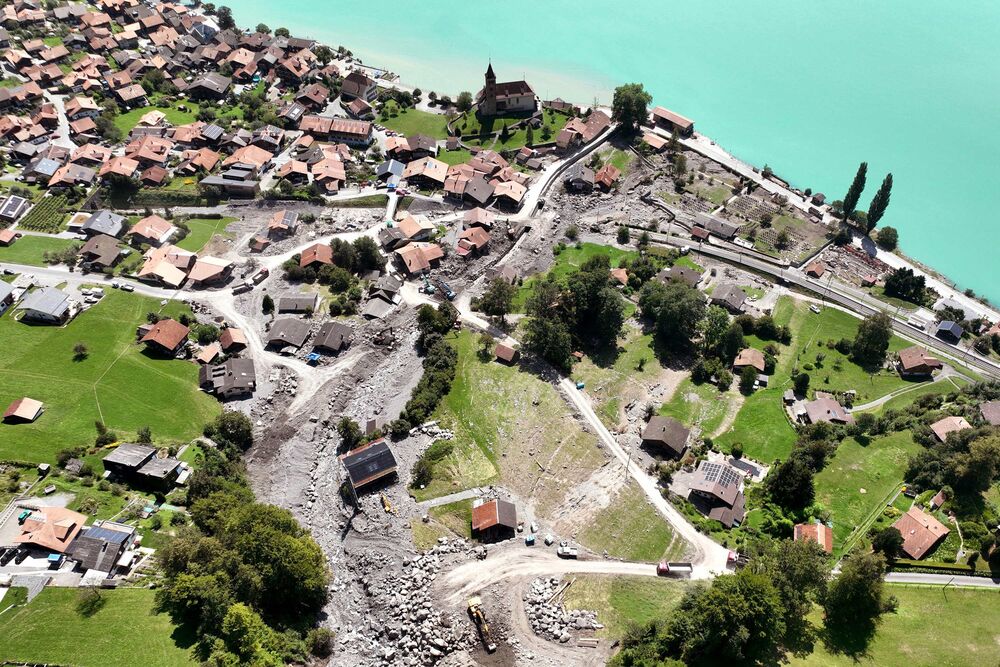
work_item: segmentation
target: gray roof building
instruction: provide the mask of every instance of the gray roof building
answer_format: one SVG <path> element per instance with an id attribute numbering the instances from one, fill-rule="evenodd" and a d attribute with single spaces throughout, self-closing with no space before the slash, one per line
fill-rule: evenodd
<path id="1" fill-rule="evenodd" d="M 353 330 L 348 326 L 342 323 L 334 321 L 328 321 L 321 326 L 313 342 L 315 348 L 321 349 L 333 352 L 339 352 L 340 350 L 349 346 L 353 336 Z"/>
<path id="2" fill-rule="evenodd" d="M 88 235 L 103 234 L 116 238 L 120 237 L 124 229 L 125 218 L 108 210 L 100 210 L 92 215 L 81 227 L 82 231 Z"/>
<path id="3" fill-rule="evenodd" d="M 30 293 L 21 301 L 18 309 L 24 312 L 23 318 L 29 320 L 52 321 L 62 321 L 67 317 L 70 309 L 70 300 L 69 295 L 62 291 L 51 287 L 47 287 Z"/>
<path id="4" fill-rule="evenodd" d="M 268 346 L 282 348 L 290 346 L 300 348 L 304 345 L 308 337 L 311 326 L 308 321 L 289 317 L 277 320 L 272 324 L 267 341 Z"/>
<path id="5" fill-rule="evenodd" d="M 280 313 L 297 313 L 314 312 L 317 306 L 318 298 L 317 294 L 285 296 L 279 298 L 277 304 L 277 311 Z"/>
<path id="6" fill-rule="evenodd" d="M 77 537 L 71 545 L 68 553 L 71 558 L 79 563 L 83 569 L 94 570 L 102 572 L 112 572 L 120 556 L 134 540 L 136 532 L 135 527 L 111 521 L 105 521 L 100 524 L 84 529 Z"/>
<path id="7" fill-rule="evenodd" d="M 746 293 L 739 287 L 733 284 L 725 283 L 717 286 L 713 291 L 711 298 L 712 303 L 718 305 L 722 306 L 735 313 L 740 312 L 747 298 Z"/>
<path id="8" fill-rule="evenodd" d="M 199 369 L 199 383 L 202 389 L 224 398 L 254 393 L 256 386 L 255 368 L 252 359 L 242 358 L 230 358 L 221 364 L 215 365 L 206 364 Z"/>

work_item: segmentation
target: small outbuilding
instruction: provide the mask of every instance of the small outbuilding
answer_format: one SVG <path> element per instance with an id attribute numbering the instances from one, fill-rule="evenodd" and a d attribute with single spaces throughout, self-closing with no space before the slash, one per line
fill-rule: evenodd
<path id="1" fill-rule="evenodd" d="M 477 506 L 473 507 L 471 525 L 473 537 L 482 542 L 492 542 L 499 541 L 513 537 L 517 528 L 517 516 L 514 504 L 504 500 L 495 499 L 483 503 Z"/>
<path id="2" fill-rule="evenodd" d="M 3 421 L 7 423 L 28 423 L 33 422 L 40 417 L 44 410 L 43 402 L 28 397 L 24 397 L 14 401 L 8 406 L 3 415 Z"/>
<path id="3" fill-rule="evenodd" d="M 687 447 L 690 434 L 690 430 L 682 424 L 673 418 L 656 415 L 652 417 L 646 425 L 641 436 L 643 446 L 656 451 L 664 453 L 673 458 L 680 458 L 684 453 Z"/>
<path id="4" fill-rule="evenodd" d="M 354 449 L 339 457 L 346 470 L 348 483 L 355 495 L 359 490 L 380 480 L 384 480 L 397 475 L 397 463 L 391 450 L 383 438 Z"/>

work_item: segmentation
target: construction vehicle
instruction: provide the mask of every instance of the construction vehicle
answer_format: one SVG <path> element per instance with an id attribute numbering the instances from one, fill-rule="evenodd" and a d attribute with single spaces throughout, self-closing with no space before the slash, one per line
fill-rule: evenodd
<path id="1" fill-rule="evenodd" d="M 383 508 L 386 513 L 390 513 L 395 514 L 395 510 L 386 495 L 383 492 L 381 495 L 381 500 Z"/>
<path id="2" fill-rule="evenodd" d="M 574 559 L 578 558 L 579 552 L 577 548 L 570 546 L 567 541 L 561 541 L 557 549 L 557 556 L 563 558 Z"/>
<path id="3" fill-rule="evenodd" d="M 491 636 L 489 626 L 482 608 L 482 599 L 478 596 L 474 596 L 468 600 L 468 612 L 478 631 L 485 648 L 488 653 L 492 653 L 496 651 L 497 647 Z"/>
<path id="4" fill-rule="evenodd" d="M 662 561 L 657 565 L 656 572 L 658 576 L 690 576 L 693 571 L 693 565 L 689 562 L 674 562 Z"/>

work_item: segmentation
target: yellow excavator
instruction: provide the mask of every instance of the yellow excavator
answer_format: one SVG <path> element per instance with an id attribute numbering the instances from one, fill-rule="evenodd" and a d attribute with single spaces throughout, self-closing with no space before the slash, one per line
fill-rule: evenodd
<path id="1" fill-rule="evenodd" d="M 482 600 L 478 595 L 469 599 L 468 606 L 468 612 L 476 626 L 487 652 L 492 653 L 496 651 L 497 647 L 491 636 L 489 626 L 482 608 Z"/>

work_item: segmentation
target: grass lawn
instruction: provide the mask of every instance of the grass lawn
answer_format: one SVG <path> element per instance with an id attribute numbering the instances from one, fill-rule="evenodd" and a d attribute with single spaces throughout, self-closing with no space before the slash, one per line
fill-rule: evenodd
<path id="1" fill-rule="evenodd" d="M 471 532 L 472 510 L 472 499 L 468 499 L 434 507 L 429 509 L 428 514 L 438 523 L 456 535 L 470 540 L 472 536 Z"/>
<path id="2" fill-rule="evenodd" d="M 442 150 L 438 154 L 437 159 L 451 166 L 468 162 L 472 157 L 471 151 L 464 149 L 460 149 L 452 151 Z"/>
<path id="3" fill-rule="evenodd" d="M 408 137 L 417 134 L 422 134 L 437 139 L 447 139 L 447 119 L 445 115 L 432 113 L 412 108 L 400 110 L 397 104 L 391 100 L 386 103 L 383 111 L 389 111 L 389 117 L 381 113 L 377 116 L 376 122 L 390 129 L 400 133 Z"/>
<path id="4" fill-rule="evenodd" d="M 827 342 L 846 338 L 853 341 L 860 320 L 848 313 L 827 306 L 818 314 L 810 311 L 808 302 L 782 296 L 774 308 L 775 324 L 789 326 L 792 332 L 791 345 L 780 345 L 776 368 L 767 390 L 759 390 L 747 398 L 730 431 L 722 435 L 716 442 L 727 452 L 734 442 L 742 442 L 747 456 L 767 463 L 786 456 L 796 440 L 795 430 L 789 422 L 782 404 L 782 394 L 791 384 L 791 375 L 797 371 L 810 374 L 812 390 L 839 392 L 854 389 L 857 393 L 856 404 L 866 403 L 910 384 L 891 371 L 883 370 L 870 374 L 837 350 L 827 346 Z M 890 342 L 890 353 L 906 347 L 908 343 L 894 335 Z M 769 343 L 750 335 L 747 344 L 762 350 Z"/>
<path id="5" fill-rule="evenodd" d="M 742 443 L 746 456 L 763 463 L 769 464 L 777 458 L 785 458 L 791 450 L 797 438 L 797 434 L 785 414 L 782 402 L 783 388 L 771 388 L 764 390 L 760 390 L 747 397 L 731 429 L 714 441 L 722 451 L 730 451 L 734 443 Z"/>
<path id="6" fill-rule="evenodd" d="M 197 389 L 197 367 L 193 363 L 149 357 L 135 341 L 135 328 L 146 321 L 146 313 L 161 311 L 158 299 L 109 290 L 103 300 L 63 327 L 33 326 L 16 322 L 9 311 L 0 320 L 0 343 L 9 352 L 0 358 L 0 404 L 6 405 L 18 397 L 29 396 L 45 403 L 45 412 L 34 424 L 0 424 L 0 459 L 50 463 L 60 449 L 92 442 L 95 436 L 94 423 L 98 419 L 127 438 L 143 426 L 148 425 L 157 441 L 186 441 L 200 434 L 204 423 L 220 412 L 219 403 Z M 73 346 L 82 341 L 90 352 L 83 361 L 73 361 Z M 170 302 L 161 313 L 177 316 L 187 308 L 178 302 Z"/>
<path id="7" fill-rule="evenodd" d="M 424 524 L 420 518 L 413 518 L 410 522 L 412 534 L 412 538 L 415 548 L 419 550 L 426 550 L 430 549 L 436 545 L 439 537 L 452 538 L 452 533 L 439 523 L 433 520 Z"/>
<path id="8" fill-rule="evenodd" d="M 919 384 L 915 384 L 913 388 L 890 399 L 881 405 L 867 411 L 879 414 L 892 410 L 899 410 L 907 408 L 922 396 L 934 394 L 945 394 L 957 391 L 968 384 L 964 379 L 955 377 L 949 377 L 938 381 Z"/>
<path id="9" fill-rule="evenodd" d="M 873 667 L 976 667 L 995 663 L 1000 639 L 996 626 L 997 610 L 1000 606 L 1000 591 L 986 590 L 889 585 L 886 590 L 898 599 L 899 607 L 896 613 L 885 615 L 877 634 L 870 646 L 868 656 L 861 659 L 860 664 Z M 856 667 L 859 663 L 846 656 L 829 654 L 818 642 L 815 651 L 805 658 L 790 657 L 790 665 L 797 667 Z"/>
<path id="10" fill-rule="evenodd" d="M 469 332 L 448 335 L 447 339 L 460 353 L 454 382 L 433 416 L 455 433 L 452 451 L 434 466 L 434 478 L 426 489 L 410 489 L 419 501 L 477 486 L 499 482 L 509 487 L 523 499 L 532 499 L 536 513 L 542 516 L 563 500 L 567 493 L 604 462 L 604 456 L 596 445 L 596 437 L 582 431 L 553 386 L 531 373 L 491 361 L 483 361 L 478 355 L 477 335 Z"/>
<path id="11" fill-rule="evenodd" d="M 686 377 L 679 385 L 671 399 L 660 407 L 658 414 L 674 418 L 687 426 L 700 424 L 703 435 L 711 436 L 720 426 L 727 412 L 728 404 L 735 397 L 729 392 L 720 392 L 716 386 L 709 383 L 696 384 Z"/>
<path id="12" fill-rule="evenodd" d="M 74 240 L 45 236 L 24 235 L 9 247 L 0 247 L 0 262 L 6 262 L 36 266 L 47 266 L 43 259 L 43 253 L 48 252 L 56 252 L 64 249 L 72 244 Z"/>
<path id="13" fill-rule="evenodd" d="M 382 194 L 375 194 L 359 197 L 355 197 L 348 199 L 333 200 L 326 202 L 326 206 L 340 208 L 384 208 L 388 202 L 388 195 Z M 401 207 L 403 202 L 399 202 Z M 403 201 L 407 200 L 404 197 Z"/>
<path id="14" fill-rule="evenodd" d="M 510 130 L 508 140 L 504 143 L 488 134 L 495 132 L 499 133 L 505 122 L 509 126 L 523 119 L 524 115 L 506 117 L 482 118 L 471 112 L 465 114 L 462 120 L 457 121 L 457 126 L 461 129 L 464 141 L 469 144 L 493 148 L 498 151 L 520 148 L 527 145 L 527 129 Z M 554 141 L 559 132 L 563 129 L 570 118 L 567 114 L 546 111 L 543 115 L 543 124 L 549 127 L 551 134 L 548 140 L 543 139 L 543 128 L 534 129 L 534 140 L 535 144 Z"/>
<path id="15" fill-rule="evenodd" d="M 566 591 L 564 608 L 569 609 L 584 609 L 597 611 L 598 620 L 606 627 L 596 633 L 602 637 L 620 639 L 631 624 L 641 625 L 658 618 L 666 618 L 677 605 L 690 584 L 682 580 L 675 579 L 628 576 L 588 575 L 577 575 L 573 584 Z"/>
<path id="16" fill-rule="evenodd" d="M 196 664 L 189 649 L 196 637 L 171 624 L 169 616 L 154 611 L 154 591 L 147 589 L 128 589 L 100 591 L 105 606 L 88 617 L 76 611 L 79 589 L 47 587 L 29 604 L 4 614 L 0 623 L 0 653 L 5 659 L 19 662 L 69 664 L 79 667 L 123 667 L 140 663 L 148 667 L 170 667 Z"/>
<path id="17" fill-rule="evenodd" d="M 663 558 L 671 560 L 682 557 L 685 545 L 683 539 L 676 537 L 669 525 L 649 504 L 645 496 L 634 482 L 629 481 L 608 506 L 600 511 L 578 536 L 579 542 L 599 555 L 606 550 L 610 556 L 633 561 L 659 562 Z"/>
<path id="18" fill-rule="evenodd" d="M 637 251 L 627 251 L 615 247 L 589 243 L 582 243 L 578 245 L 569 245 L 556 256 L 553 265 L 546 274 L 558 280 L 562 281 L 591 258 L 603 254 L 609 257 L 611 269 L 618 267 L 620 261 L 624 258 L 630 261 L 639 256 Z M 514 312 L 523 312 L 526 301 L 531 291 L 535 278 L 526 278 L 515 296 L 513 308 Z"/>
<path id="19" fill-rule="evenodd" d="M 653 334 L 643 334 L 636 326 L 626 325 L 623 331 L 625 338 L 620 339 L 615 353 L 604 352 L 595 357 L 588 354 L 583 360 L 573 366 L 573 380 L 585 382 L 585 392 L 590 395 L 603 422 L 610 428 L 619 424 L 619 407 L 645 395 L 646 388 L 661 372 L 661 366 L 652 348 Z M 645 359 L 643 370 L 639 370 L 640 359 Z"/>
<path id="20" fill-rule="evenodd" d="M 921 446 L 914 442 L 909 431 L 904 431 L 871 440 L 864 446 L 853 438 L 847 438 L 840 443 L 835 454 L 827 463 L 825 468 L 815 476 L 816 500 L 831 512 L 835 553 L 839 553 L 847 537 L 872 514 L 881 510 L 889 494 L 902 484 L 909 457 L 921 450 Z"/>
<path id="21" fill-rule="evenodd" d="M 602 150 L 599 155 L 602 166 L 609 164 L 619 169 L 623 175 L 628 173 L 634 154 L 629 151 L 613 148 Z"/>
<path id="22" fill-rule="evenodd" d="M 216 233 L 232 239 L 232 235 L 225 232 L 225 228 L 237 219 L 230 217 L 224 217 L 219 219 L 192 218 L 185 221 L 191 231 L 185 238 L 175 245 L 191 252 L 200 252 Z"/>
<path id="23" fill-rule="evenodd" d="M 184 125 L 196 121 L 199 110 L 199 104 L 188 100 L 174 102 L 170 107 L 162 108 L 154 105 L 135 109 L 118 115 L 114 121 L 115 125 L 126 135 L 136 126 L 141 118 L 147 113 L 154 110 L 164 112 L 167 122 L 174 126 Z M 185 106 L 187 110 L 178 110 L 179 105 Z"/>

